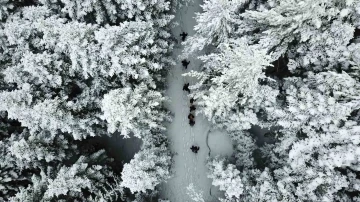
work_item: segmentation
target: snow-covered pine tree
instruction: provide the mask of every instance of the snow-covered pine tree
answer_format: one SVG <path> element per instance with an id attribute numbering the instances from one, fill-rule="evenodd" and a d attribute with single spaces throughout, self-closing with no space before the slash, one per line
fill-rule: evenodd
<path id="1" fill-rule="evenodd" d="M 12 163 L 20 168 L 41 169 L 41 173 L 35 172 L 32 179 L 28 177 L 24 187 L 30 183 L 27 189 L 22 189 L 12 200 L 19 201 L 40 201 L 45 200 L 70 201 L 103 201 L 112 199 L 117 191 L 121 197 L 123 187 L 112 184 L 108 163 L 100 163 L 99 159 L 72 163 L 75 153 L 85 154 L 81 149 L 68 145 L 67 138 L 83 139 L 92 136 L 106 134 L 107 120 L 102 120 L 101 105 L 105 95 L 111 92 L 136 89 L 140 92 L 147 92 L 148 98 L 153 100 L 152 106 L 141 104 L 147 115 L 136 114 L 135 118 L 149 116 L 153 118 L 150 122 L 134 122 L 134 126 L 145 125 L 155 134 L 147 132 L 148 137 L 144 137 L 148 150 L 160 150 L 164 160 L 163 170 L 156 175 L 158 183 L 169 177 L 170 157 L 166 147 L 166 136 L 156 134 L 163 129 L 162 123 L 167 115 L 162 105 L 165 99 L 163 95 L 165 67 L 173 63 L 168 55 L 172 47 L 167 26 L 173 17 L 167 13 L 171 1 L 78 1 L 56 0 L 38 0 L 44 6 L 30 7 L 16 10 L 1 27 L 1 72 L 5 82 L 1 89 L 0 98 L 3 102 L 0 108 L 6 110 L 10 118 L 20 121 L 28 129 L 17 137 L 13 136 L 7 148 L 9 154 L 14 159 Z M 85 183 L 78 185 L 74 179 Z M 6 196 L 13 195 L 19 187 Z M 140 94 L 132 94 L 134 100 Z M 60 155 L 55 157 L 56 147 Z M 5 178 L 9 175 L 4 171 Z M 142 161 L 148 161 L 143 156 Z M 146 132 L 137 130 L 142 134 Z M 138 198 L 144 197 L 138 194 Z"/>
<path id="2" fill-rule="evenodd" d="M 216 46 L 222 43 L 228 42 L 230 36 L 234 31 L 234 25 L 238 19 L 238 15 L 236 13 L 237 9 L 242 5 L 238 1 L 222 0 L 205 0 L 203 5 L 201 5 L 203 12 L 197 13 L 195 18 L 197 23 L 194 28 L 195 32 L 195 36 L 189 36 L 185 43 L 186 45 L 184 51 L 185 55 L 189 55 L 194 52 L 199 51 L 206 47 L 211 46 Z"/>
<path id="3" fill-rule="evenodd" d="M 101 150 L 97 151 L 85 149 L 77 146 L 83 144 L 73 139 L 71 135 L 67 134 L 54 134 L 47 131 L 42 131 L 38 133 L 30 133 L 27 129 L 22 127 L 15 121 L 7 119 L 6 113 L 2 113 L 1 123 L 0 144 L 0 180 L 0 199 L 4 201 L 48 201 L 49 198 L 61 200 L 81 201 L 93 198 L 99 201 L 104 197 L 108 202 L 115 194 L 105 197 L 109 189 L 114 186 L 112 178 L 117 176 L 108 165 L 111 159 L 105 155 L 105 151 Z M 75 179 L 90 182 L 87 184 L 79 184 L 68 182 Z M 62 194 L 51 194 L 45 197 L 45 193 L 53 192 L 54 189 Z M 122 191 L 118 189 L 113 191 L 118 195 L 122 196 Z M 74 193 L 65 185 L 74 187 Z M 88 191 L 92 192 L 91 196 L 88 196 Z M 85 156 L 79 158 L 81 153 Z M 76 157 L 78 159 L 75 163 Z"/>
<path id="4" fill-rule="evenodd" d="M 15 6 L 14 6 L 13 2 L 9 1 L 11 0 L 2 0 L 0 3 L 0 20 L 4 20 L 9 14 L 10 11 L 14 9 Z"/>
<path id="5" fill-rule="evenodd" d="M 17 161 L 16 157 L 11 154 L 10 149 L 12 143 L 14 138 L 21 136 L 23 129 L 20 124 L 16 121 L 8 119 L 6 112 L 1 112 L 0 115 L 0 200 L 5 201 L 19 191 L 19 189 L 24 187 L 31 183 L 30 178 L 34 171 L 30 169 L 22 167 L 17 165 Z"/>
<path id="6" fill-rule="evenodd" d="M 235 157 L 235 163 L 237 167 L 244 168 L 251 168 L 253 167 L 255 163 L 253 154 L 254 152 L 258 147 L 255 143 L 254 139 L 249 132 L 245 131 L 241 132 L 234 132 L 230 134 L 230 136 L 233 142 L 233 146 L 234 152 L 233 156 Z"/>
<path id="7" fill-rule="evenodd" d="M 277 123 L 283 128 L 279 131 L 278 140 L 271 151 L 275 153 L 270 156 L 272 168 L 274 169 L 275 177 L 280 187 L 286 188 L 286 196 L 293 195 L 302 200 L 321 201 L 355 200 L 350 193 L 352 192 L 356 193 L 357 182 L 350 178 L 355 175 L 360 157 L 357 151 L 360 140 L 358 122 L 353 120 L 352 116 L 353 112 L 359 109 L 359 84 L 345 72 L 341 74 L 329 71 L 315 74 L 309 71 L 307 78 L 291 78 L 287 79 L 284 85 L 286 96 L 286 106 L 281 109 L 270 110 L 269 115 L 271 114 L 272 118 L 276 117 Z M 349 190 L 344 193 L 343 190 Z"/>
<path id="8" fill-rule="evenodd" d="M 62 165 L 54 166 L 50 166 L 50 165 L 42 167 L 40 175 L 34 175 L 32 178 L 33 184 L 22 190 L 9 200 L 14 201 L 47 201 L 51 200 L 64 201 L 98 201 L 99 197 L 101 198 L 103 189 L 108 179 L 113 176 L 112 172 L 108 169 L 106 165 L 102 165 L 104 160 L 104 149 L 97 152 L 86 157 L 82 155 L 76 162 L 69 166 Z"/>
<path id="9" fill-rule="evenodd" d="M 355 28 L 359 26 L 358 13 L 360 2 L 355 0 L 343 1 L 332 0 L 328 1 L 301 1 L 291 0 L 279 1 L 248 1 L 247 5 L 236 12 L 246 12 L 235 17 L 241 19 L 231 27 L 234 31 L 228 40 L 235 41 L 245 38 L 246 42 L 269 54 L 268 64 L 282 56 L 290 60 L 284 67 L 292 72 L 284 79 L 276 79 L 279 85 L 272 83 L 268 76 L 257 84 L 263 88 L 279 89 L 279 96 L 274 95 L 272 101 L 260 106 L 254 117 L 259 119 L 251 123 L 263 126 L 282 126 L 273 130 L 275 144 L 266 145 L 260 149 L 266 168 L 260 168 L 253 162 L 238 165 L 237 176 L 241 176 L 242 192 L 240 201 L 358 201 L 358 161 L 359 163 L 358 150 L 360 139 L 358 135 L 359 112 L 359 87 L 358 83 L 359 61 L 357 54 L 359 47 L 359 39 L 353 39 Z M 201 92 L 206 96 L 211 95 L 220 85 L 214 82 L 217 76 L 221 78 L 229 67 L 221 63 L 221 57 L 211 60 L 212 69 L 207 67 L 207 61 L 203 59 L 204 65 L 204 73 L 190 73 L 201 81 L 193 87 L 195 94 Z M 227 120 L 245 119 L 237 112 L 232 114 L 223 110 L 220 114 Z M 230 101 L 217 103 L 216 110 L 227 108 L 221 106 L 233 106 L 237 98 Z M 222 46 L 212 49 L 212 53 L 202 58 L 208 59 L 210 55 L 218 55 L 223 52 Z M 223 124 L 232 129 L 239 128 L 241 136 L 248 127 Z M 219 93 L 210 100 L 221 100 L 229 96 L 224 93 Z M 251 152 L 251 139 L 239 138 Z M 242 108 L 251 108 L 256 101 L 243 104 Z M 209 69 L 218 74 L 213 77 L 208 76 Z M 244 79 L 240 79 L 232 83 L 241 85 Z M 240 89 L 251 89 L 250 83 Z M 214 116 L 213 111 L 209 110 L 207 116 Z M 243 155 L 235 154 L 234 157 L 241 159 Z M 219 183 L 230 184 L 225 180 L 220 180 Z M 271 65 L 266 65 L 262 69 L 261 73 Z M 233 201 L 234 198 L 229 197 L 224 201 Z M 200 106 L 204 107 L 200 95 Z M 204 27 L 213 25 L 207 22 Z M 190 42 L 200 44 L 204 41 Z M 231 82 L 222 80 L 226 85 Z M 261 93 L 268 95 L 269 90 Z M 221 92 L 227 92 L 224 86 Z"/>
<path id="10" fill-rule="evenodd" d="M 202 113 L 212 122 L 221 127 L 225 127 L 228 131 L 238 131 L 250 129 L 251 125 L 256 124 L 259 122 L 256 114 L 263 108 L 274 105 L 278 91 L 268 85 L 261 85 L 260 81 L 264 80 L 270 82 L 274 81 L 267 77 L 263 71 L 266 67 L 270 65 L 270 57 L 266 55 L 266 51 L 259 50 L 257 46 L 249 46 L 244 39 L 236 41 L 229 41 L 231 42 L 219 45 L 219 53 L 214 53 L 200 57 L 204 64 L 204 68 L 202 72 L 191 72 L 183 75 L 188 76 L 195 77 L 200 81 L 191 87 L 194 91 L 192 94 L 196 100 Z M 212 101 L 217 100 L 217 102 Z"/>
<path id="11" fill-rule="evenodd" d="M 209 173 L 208 176 L 209 178 L 213 179 L 212 184 L 215 186 L 219 186 L 219 190 L 225 191 L 225 196 L 228 198 L 235 198 L 239 199 L 241 194 L 243 193 L 243 185 L 241 181 L 240 172 L 241 171 L 237 170 L 235 166 L 231 164 L 227 164 L 224 159 L 213 159 L 208 162 Z"/>
<path id="12" fill-rule="evenodd" d="M 316 74 L 309 72 L 307 77 L 303 79 L 295 77 L 290 78 L 285 80 L 283 87 L 286 95 L 286 103 L 284 103 L 284 110 L 271 107 L 267 109 L 269 117 L 277 120 L 277 124 L 286 129 L 294 131 L 308 131 L 312 130 L 329 131 L 331 125 L 339 126 L 341 122 L 346 121 L 348 116 L 355 110 L 359 108 L 359 97 L 358 95 L 360 88 L 359 84 L 345 72 L 341 73 L 331 72 L 329 71 Z"/>
<path id="13" fill-rule="evenodd" d="M 161 107 L 165 99 L 160 92 L 149 90 L 145 84 L 139 84 L 135 89 L 127 88 L 118 89 L 110 91 L 108 94 L 104 95 L 104 99 L 102 101 L 102 111 L 104 112 L 103 119 L 105 119 L 108 125 L 108 130 L 111 134 L 117 131 L 122 135 L 126 137 L 131 133 L 140 138 L 151 134 L 151 132 L 158 131 L 164 131 L 165 129 L 161 123 L 169 119 Z"/>
<path id="14" fill-rule="evenodd" d="M 153 188 L 161 182 L 170 179 L 170 174 L 171 158 L 169 152 L 166 147 L 163 146 L 159 147 L 146 147 L 139 151 L 129 163 L 124 165 L 124 168 L 122 172 L 122 181 L 121 186 L 129 188 L 132 193 L 140 192 L 145 193 L 155 189 Z"/>
<path id="15" fill-rule="evenodd" d="M 61 15 L 76 21 L 80 21 L 84 22 L 102 24 L 118 24 L 124 21 L 131 20 L 151 21 L 157 18 L 164 13 L 170 9 L 170 1 L 166 0 L 151 1 L 141 0 L 134 0 L 130 1 L 120 0 L 51 0 L 39 0 L 39 2 L 46 6 L 55 10 Z"/>
<path id="16" fill-rule="evenodd" d="M 343 53 L 347 49 L 347 45 L 353 36 L 354 29 L 359 23 L 357 11 L 360 5 L 359 1 L 320 0 L 315 2 L 310 0 L 299 1 L 295 0 L 286 0 L 282 1 L 276 1 L 271 8 L 254 11 L 250 10 L 240 16 L 245 17 L 244 21 L 247 33 L 254 33 L 254 41 L 258 42 L 262 48 L 272 53 L 273 60 L 278 59 L 281 55 L 285 55 L 290 59 L 291 63 L 288 69 L 298 73 L 302 71 L 294 71 L 298 68 L 304 68 L 319 71 L 323 69 L 331 69 L 335 67 Z"/>
<path id="17" fill-rule="evenodd" d="M 0 3 L 0 21 L 5 21 L 9 15 L 10 15 L 15 12 L 22 7 L 34 5 L 37 3 L 36 0 L 1 0 Z"/>
<path id="18" fill-rule="evenodd" d="M 29 134 L 28 130 L 25 129 L 21 134 L 13 134 L 9 140 L 9 145 L 8 152 L 14 157 L 17 167 L 21 168 L 25 168 L 29 167 L 34 168 L 41 168 L 49 163 L 62 162 L 66 160 L 70 157 L 78 154 L 77 147 L 71 139 L 62 134 L 52 135 L 51 133 L 44 131 L 34 134 Z"/>
<path id="19" fill-rule="evenodd" d="M 203 192 L 201 190 L 197 190 L 193 183 L 192 183 L 187 186 L 187 195 L 193 200 L 191 201 L 198 202 L 205 202 L 205 200 L 203 198 Z"/>
<path id="20" fill-rule="evenodd" d="M 157 86 L 161 82 L 158 78 L 154 79 L 153 75 L 159 75 L 163 68 L 161 60 L 148 60 L 147 58 L 164 53 L 165 47 L 160 47 L 153 42 L 156 34 L 150 23 L 138 22 L 127 22 L 117 26 L 109 26 L 100 29 L 95 25 L 69 21 L 51 14 L 50 10 L 45 7 L 30 7 L 22 10 L 21 14 L 13 15 L 4 26 L 3 33 L 7 40 L 8 50 L 10 57 L 4 71 L 5 81 L 10 84 L 14 83 L 18 86 L 16 91 L 2 91 L 0 97 L 3 102 L 0 108 L 8 112 L 10 118 L 17 119 L 32 132 L 46 130 L 53 132 L 60 130 L 71 134 L 77 139 L 104 134 L 105 122 L 100 119 L 100 109 L 104 94 L 113 89 L 120 89 L 126 86 L 134 88 L 140 83 L 144 83 L 154 95 L 158 94 L 159 100 L 163 99 L 161 90 Z M 157 113 L 160 106 L 156 108 L 144 104 L 152 114 L 152 107 Z"/>
<path id="21" fill-rule="evenodd" d="M 2 140 L 1 142 L 0 140 L 0 155 L 1 153 L 0 162 L 0 199 L 1 201 L 5 201 L 16 193 L 22 188 L 30 184 L 29 176 L 30 177 L 32 173 L 17 166 L 15 162 L 16 160 L 9 154 L 8 149 L 8 145 L 6 145 L 10 142 L 6 140 Z"/>

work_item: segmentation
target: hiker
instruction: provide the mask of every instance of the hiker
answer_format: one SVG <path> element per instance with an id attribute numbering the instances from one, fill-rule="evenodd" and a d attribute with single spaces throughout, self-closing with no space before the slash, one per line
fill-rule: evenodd
<path id="1" fill-rule="evenodd" d="M 193 104 L 195 100 L 193 99 L 195 98 L 191 98 L 190 100 L 190 104 Z"/>
<path id="2" fill-rule="evenodd" d="M 193 111 L 197 110 L 196 109 L 195 105 L 191 105 L 190 108 L 190 112 Z"/>
<path id="3" fill-rule="evenodd" d="M 200 147 L 196 146 L 193 145 L 190 149 L 193 151 L 191 152 L 197 153 L 199 149 L 199 148 Z"/>
<path id="4" fill-rule="evenodd" d="M 185 40 L 188 34 L 185 32 L 183 32 L 179 35 L 182 37 L 182 41 L 186 41 Z"/>
<path id="5" fill-rule="evenodd" d="M 189 120 L 189 125 L 192 126 L 196 125 L 195 124 L 195 121 L 192 119 Z"/>
<path id="6" fill-rule="evenodd" d="M 184 91 L 188 91 L 186 92 L 190 93 L 189 84 L 190 83 L 186 83 L 185 85 L 184 83 L 183 90 Z"/>
<path id="7" fill-rule="evenodd" d="M 190 63 L 190 61 L 188 61 L 185 59 L 181 61 L 183 66 L 185 67 L 186 70 L 187 68 Z"/>
<path id="8" fill-rule="evenodd" d="M 190 113 L 188 116 L 189 121 L 190 120 L 193 120 L 195 118 L 193 114 Z"/>

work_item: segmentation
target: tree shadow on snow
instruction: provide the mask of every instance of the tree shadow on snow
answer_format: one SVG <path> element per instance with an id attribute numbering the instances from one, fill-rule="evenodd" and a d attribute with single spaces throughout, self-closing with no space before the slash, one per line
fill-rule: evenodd
<path id="1" fill-rule="evenodd" d="M 85 140 L 87 146 L 92 146 L 96 148 L 96 150 L 101 149 L 105 149 L 107 155 L 114 159 L 113 165 L 111 165 L 114 169 L 116 173 L 121 173 L 124 164 L 129 162 L 140 149 L 142 144 L 142 140 L 131 135 L 130 138 L 123 138 L 120 134 L 116 133 L 111 136 L 112 137 L 107 136 L 95 137 Z"/>

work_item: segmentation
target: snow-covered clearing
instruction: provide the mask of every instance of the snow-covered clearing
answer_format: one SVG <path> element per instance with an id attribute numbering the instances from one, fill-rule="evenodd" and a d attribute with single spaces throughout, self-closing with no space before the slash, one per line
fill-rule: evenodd
<path id="1" fill-rule="evenodd" d="M 193 183 L 197 191 L 203 192 L 203 199 L 207 202 L 218 201 L 217 198 L 223 194 L 211 185 L 211 180 L 207 178 L 206 160 L 209 155 L 209 150 L 211 156 L 220 155 L 231 155 L 232 151 L 232 144 L 230 138 L 223 132 L 214 130 L 210 132 L 211 127 L 208 121 L 201 115 L 195 115 L 196 124 L 192 128 L 188 122 L 189 106 L 190 108 L 188 93 L 182 90 L 183 84 L 186 83 L 194 84 L 195 80 L 193 78 L 183 77 L 182 74 L 191 70 L 198 70 L 200 66 L 200 62 L 195 54 L 190 58 L 186 58 L 191 62 L 187 70 L 182 67 L 181 62 L 182 59 L 178 57 L 183 49 L 182 45 L 178 44 L 175 48 L 173 54 L 177 61 L 177 65 L 173 67 L 168 77 L 168 86 L 167 95 L 171 101 L 168 107 L 174 115 L 172 123 L 169 124 L 167 133 L 171 143 L 170 147 L 175 154 L 173 168 L 173 177 L 167 182 L 160 185 L 162 198 L 170 200 L 172 202 L 183 202 L 192 201 L 187 194 L 186 187 Z M 177 11 L 175 20 L 180 24 L 172 30 L 174 36 L 180 40 L 179 34 L 183 31 L 187 32 L 190 36 L 194 34 L 194 27 L 196 23 L 194 17 L 196 12 L 201 12 L 201 5 L 202 1 L 195 0 Z M 191 145 L 196 145 L 201 148 L 197 154 L 192 153 L 190 149 Z"/>
<path id="2" fill-rule="evenodd" d="M 225 131 L 219 130 L 215 130 L 211 132 L 210 132 L 208 136 L 208 144 L 211 149 L 210 157 L 214 157 L 218 155 L 221 156 L 231 156 L 231 155 L 233 151 L 231 146 L 232 144 L 231 140 Z"/>

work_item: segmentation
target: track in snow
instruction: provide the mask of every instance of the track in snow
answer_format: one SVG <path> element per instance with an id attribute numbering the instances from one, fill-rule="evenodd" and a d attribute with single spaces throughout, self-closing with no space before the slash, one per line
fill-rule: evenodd
<path id="1" fill-rule="evenodd" d="M 179 44 L 173 51 L 173 56 L 177 61 L 177 65 L 173 67 L 168 77 L 168 86 L 167 95 L 171 101 L 169 108 L 175 115 L 171 124 L 169 124 L 167 133 L 171 142 L 171 149 L 175 154 L 173 168 L 174 176 L 168 182 L 161 185 L 161 198 L 170 200 L 172 202 L 188 202 L 192 201 L 186 193 L 186 188 L 191 182 L 198 189 L 204 192 L 204 200 L 209 202 L 217 200 L 208 194 L 211 187 L 211 180 L 207 178 L 205 165 L 209 150 L 206 144 L 206 134 L 209 127 L 208 123 L 202 116 L 198 115 L 195 118 L 196 124 L 192 128 L 188 123 L 188 116 L 190 104 L 187 92 L 182 91 L 183 84 L 188 82 L 193 85 L 195 80 L 182 76 L 182 74 L 191 70 L 197 70 L 200 65 L 200 61 L 196 59 L 197 55 L 187 59 L 191 61 L 186 71 L 182 66 L 180 56 L 184 46 Z M 174 36 L 180 40 L 179 34 L 183 31 L 187 32 L 189 36 L 194 34 L 195 19 L 193 18 L 196 12 L 201 12 L 200 4 L 202 1 L 195 0 L 187 6 L 182 7 L 176 14 L 175 20 L 180 24 L 172 30 Z M 197 145 L 201 147 L 197 154 L 192 153 L 190 149 L 191 145 Z"/>
<path id="2" fill-rule="evenodd" d="M 196 189 L 203 192 L 203 197 L 206 202 L 214 202 L 218 201 L 217 196 L 222 196 L 221 192 L 217 191 L 211 195 L 211 181 L 207 176 L 206 160 L 210 153 L 212 134 L 210 130 L 209 122 L 201 115 L 195 115 L 196 124 L 192 128 L 188 123 L 188 117 L 190 104 L 189 101 L 188 93 L 182 90 L 183 84 L 189 82 L 192 86 L 195 82 L 194 78 L 183 77 L 182 74 L 191 70 L 199 70 L 201 62 L 197 59 L 197 55 L 192 55 L 192 58 L 186 58 L 191 61 L 186 71 L 182 66 L 180 56 L 184 47 L 178 43 L 173 52 L 173 57 L 176 58 L 177 65 L 171 69 L 167 79 L 168 84 L 167 95 L 171 101 L 168 107 L 174 115 L 173 120 L 168 126 L 167 134 L 171 143 L 169 148 L 175 153 L 172 171 L 174 176 L 166 182 L 160 185 L 160 194 L 162 199 L 167 199 L 173 202 L 192 202 L 187 193 L 186 187 L 192 182 Z M 202 11 L 200 4 L 203 4 L 202 0 L 195 0 L 187 5 L 179 9 L 175 16 L 175 20 L 180 24 L 172 30 L 172 35 L 181 41 L 179 34 L 183 31 L 187 32 L 189 36 L 193 36 L 196 22 L 194 18 L 196 13 Z M 190 149 L 191 145 L 196 145 L 201 148 L 197 154 L 192 153 Z M 228 145 L 228 141 L 224 141 L 225 145 L 220 143 L 220 147 L 228 147 L 232 148 L 231 141 Z M 221 143 L 222 138 L 219 135 Z M 215 141 L 219 141 L 218 137 Z"/>

